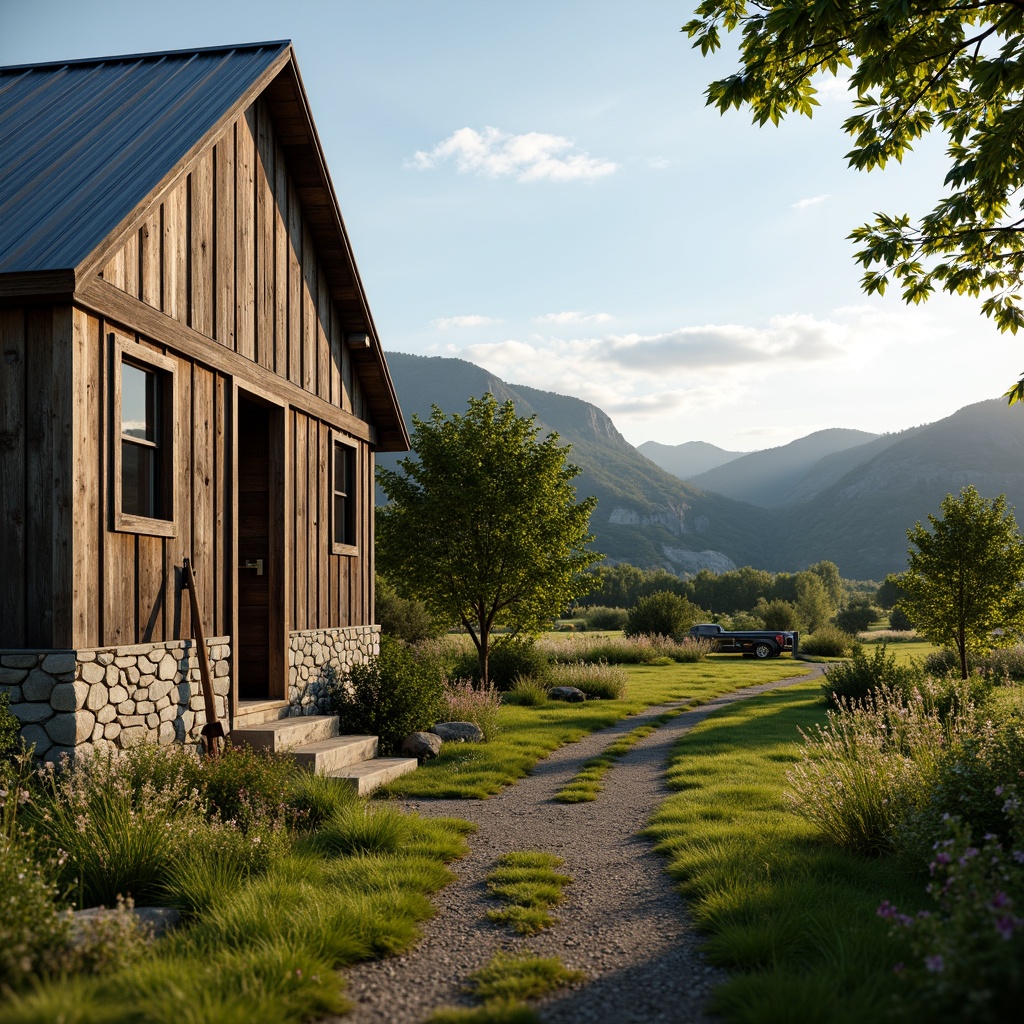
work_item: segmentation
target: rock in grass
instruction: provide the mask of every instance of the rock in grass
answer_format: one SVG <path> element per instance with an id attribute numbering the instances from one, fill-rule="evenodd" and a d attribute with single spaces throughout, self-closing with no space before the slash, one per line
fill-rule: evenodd
<path id="1" fill-rule="evenodd" d="M 550 699 L 572 702 L 582 702 L 586 700 L 586 694 L 581 690 L 575 687 L 569 686 L 557 686 L 552 688 L 547 692 Z"/>
<path id="2" fill-rule="evenodd" d="M 440 753 L 442 742 L 441 737 L 433 733 L 423 732 L 413 732 L 404 739 L 402 745 L 402 754 L 422 760 L 435 757 Z"/>
<path id="3" fill-rule="evenodd" d="M 457 722 L 442 722 L 435 724 L 430 731 L 440 737 L 444 742 L 465 742 L 478 743 L 484 741 L 484 735 L 479 726 L 471 722 L 461 721 Z"/>

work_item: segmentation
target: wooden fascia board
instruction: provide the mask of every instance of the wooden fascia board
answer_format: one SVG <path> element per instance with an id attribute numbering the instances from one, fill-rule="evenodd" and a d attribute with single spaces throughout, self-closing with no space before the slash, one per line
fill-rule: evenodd
<path id="1" fill-rule="evenodd" d="M 12 272 L 0 275 L 0 301 L 38 301 L 55 302 L 70 301 L 75 288 L 75 271 L 71 269 L 59 270 Z"/>
<path id="2" fill-rule="evenodd" d="M 266 70 L 228 107 L 212 128 L 181 157 L 142 203 L 138 204 L 103 241 L 76 268 L 77 280 L 85 282 L 98 275 L 107 262 L 125 243 L 134 227 L 148 216 L 163 200 L 166 194 L 201 152 L 212 145 L 223 132 L 265 89 L 289 61 L 295 62 L 293 48 L 289 44 Z"/>
<path id="3" fill-rule="evenodd" d="M 95 278 L 74 292 L 75 304 L 173 350 L 213 370 L 220 371 L 243 385 L 248 382 L 279 396 L 291 406 L 376 447 L 379 432 L 376 427 L 307 391 L 267 369 L 193 330 L 102 279 Z"/>

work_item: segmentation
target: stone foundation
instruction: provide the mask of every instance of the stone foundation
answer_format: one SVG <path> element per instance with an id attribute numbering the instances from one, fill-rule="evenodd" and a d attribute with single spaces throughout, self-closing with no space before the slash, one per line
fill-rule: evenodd
<path id="1" fill-rule="evenodd" d="M 122 749 L 142 743 L 198 743 L 206 718 L 194 640 L 80 650 L 38 651 L 0 650 L 0 691 L 8 694 L 11 712 L 22 724 L 21 734 L 40 758 L 53 761 L 85 749 Z M 217 715 L 225 721 L 231 684 L 229 637 L 217 637 L 207 641 Z"/>
<path id="2" fill-rule="evenodd" d="M 353 665 L 363 663 L 380 653 L 380 625 L 366 625 L 331 629 L 291 632 L 290 637 L 288 680 L 288 695 L 292 715 L 310 715 L 318 713 L 318 701 L 327 687 L 332 683 L 345 677 Z"/>

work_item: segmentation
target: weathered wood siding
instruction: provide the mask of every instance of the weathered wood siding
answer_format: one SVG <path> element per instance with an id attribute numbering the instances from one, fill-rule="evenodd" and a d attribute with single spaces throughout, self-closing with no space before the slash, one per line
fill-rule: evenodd
<path id="1" fill-rule="evenodd" d="M 73 588 L 73 504 L 76 489 L 69 469 L 72 459 L 74 400 L 71 309 L 47 306 L 0 308 L 0 565 L 0 647 L 67 647 L 72 642 Z"/>
<path id="2" fill-rule="evenodd" d="M 311 232 L 271 122 L 266 101 L 259 98 L 149 211 L 129 240 L 108 262 L 101 273 L 105 280 L 220 344 L 350 413 L 365 419 L 365 406 L 344 341 L 344 325 L 328 289 L 326 277 L 316 255 Z"/>
<path id="3" fill-rule="evenodd" d="M 290 410 L 288 433 L 292 447 L 291 470 L 294 499 L 295 546 L 293 551 L 291 581 L 293 630 L 322 629 L 340 626 L 367 624 L 373 621 L 373 457 L 368 447 L 352 438 L 344 439 L 358 449 L 358 512 L 356 520 L 356 554 L 339 555 L 331 553 L 331 456 L 332 432 L 326 424 L 295 410 Z"/>

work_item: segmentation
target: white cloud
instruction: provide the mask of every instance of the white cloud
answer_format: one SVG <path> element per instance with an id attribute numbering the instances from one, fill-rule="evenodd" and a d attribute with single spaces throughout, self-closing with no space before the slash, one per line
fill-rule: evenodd
<path id="1" fill-rule="evenodd" d="M 514 177 L 521 182 L 542 181 L 590 181 L 614 173 L 619 165 L 607 159 L 591 157 L 588 153 L 575 149 L 573 142 L 565 137 L 535 132 L 514 135 L 493 127 L 486 127 L 482 133 L 466 126 L 457 130 L 429 151 L 417 151 L 407 166 L 422 170 L 432 168 L 449 161 L 454 162 L 459 173 L 475 173 L 490 177 Z"/>
<path id="2" fill-rule="evenodd" d="M 817 92 L 815 98 L 821 103 L 832 101 L 853 102 L 854 95 L 849 90 L 851 73 L 848 69 L 840 71 L 838 75 L 824 74 L 815 78 L 812 83 Z"/>
<path id="3" fill-rule="evenodd" d="M 681 328 L 671 332 L 645 336 L 636 334 L 610 338 L 594 354 L 596 358 L 633 370 L 660 374 L 672 371 L 702 371 L 762 363 L 767 360 L 805 363 L 833 358 L 843 354 L 846 329 L 829 321 L 820 320 L 808 315 L 795 314 L 771 318 L 767 327 L 761 328 L 731 324 Z"/>
<path id="4" fill-rule="evenodd" d="M 660 156 L 658 157 L 649 158 L 647 162 L 648 167 L 653 170 L 664 170 L 669 168 L 671 162 L 666 158 Z"/>
<path id="5" fill-rule="evenodd" d="M 830 198 L 829 193 L 801 199 L 791 204 L 791 208 L 799 210 L 805 209 L 822 203 L 826 201 Z"/>
<path id="6" fill-rule="evenodd" d="M 444 330 L 451 328 L 471 328 L 501 323 L 502 320 L 481 315 L 463 315 L 438 318 L 431 321 L 431 325 L 437 329 Z"/>
<path id="7" fill-rule="evenodd" d="M 597 323 L 604 323 L 612 321 L 615 317 L 606 313 L 586 314 L 579 311 L 566 311 L 562 312 L 545 314 L 534 318 L 535 323 L 552 323 L 561 325 L 570 324 Z"/>

